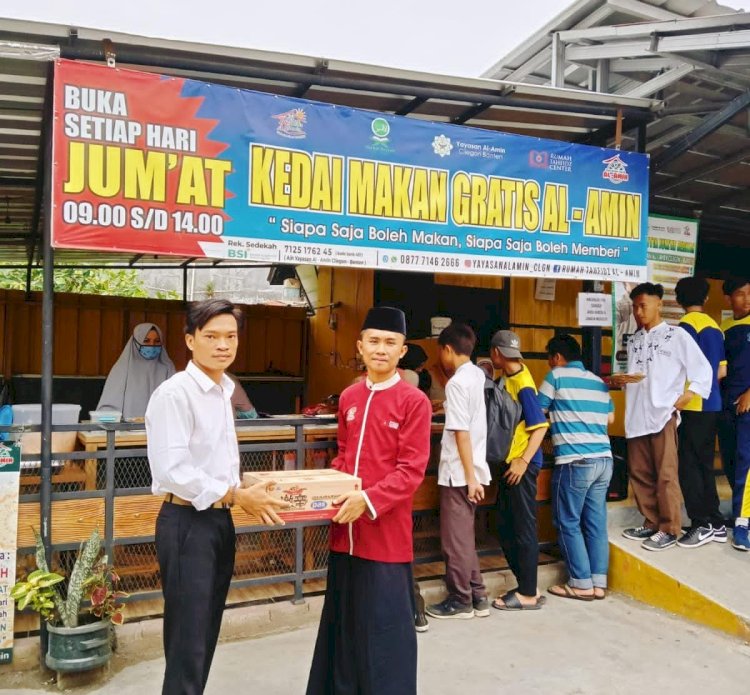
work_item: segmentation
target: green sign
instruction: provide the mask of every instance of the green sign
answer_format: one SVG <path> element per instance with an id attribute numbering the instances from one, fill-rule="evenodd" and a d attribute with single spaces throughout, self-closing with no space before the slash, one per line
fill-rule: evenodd
<path id="1" fill-rule="evenodd" d="M 17 538 L 18 504 L 21 449 L 17 444 L 7 444 L 0 441 L 0 665 L 12 662 L 13 648 L 14 605 L 9 593 L 15 582 Z"/>

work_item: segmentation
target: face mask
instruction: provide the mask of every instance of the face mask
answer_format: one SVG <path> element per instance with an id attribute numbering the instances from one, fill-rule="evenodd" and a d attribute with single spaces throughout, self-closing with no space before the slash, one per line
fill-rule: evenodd
<path id="1" fill-rule="evenodd" d="M 418 384 L 418 388 L 427 394 L 431 388 L 432 380 L 430 373 L 425 369 L 418 373 L 419 379 Z"/>
<path id="2" fill-rule="evenodd" d="M 153 360 L 158 358 L 161 352 L 162 348 L 161 346 L 153 346 L 139 345 L 138 350 L 140 354 L 144 359 L 149 360 Z"/>

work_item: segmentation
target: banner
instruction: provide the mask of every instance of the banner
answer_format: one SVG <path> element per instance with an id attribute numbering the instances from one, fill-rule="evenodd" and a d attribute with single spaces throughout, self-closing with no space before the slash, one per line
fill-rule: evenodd
<path id="1" fill-rule="evenodd" d="M 10 592 L 15 582 L 17 538 L 20 462 L 20 446 L 13 444 L 6 444 L 0 440 L 0 665 L 11 663 L 13 658 L 14 630 L 14 603 L 10 596 Z"/>
<path id="2" fill-rule="evenodd" d="M 639 281 L 645 278 L 649 159 L 643 155 L 427 121 L 266 94 L 195 81 L 60 60 L 56 65 L 54 114 L 53 245 L 61 247 L 271 262 L 442 272 Z"/>
<path id="3" fill-rule="evenodd" d="M 674 291 L 677 280 L 694 274 L 698 234 L 698 220 L 691 219 L 653 215 L 648 217 L 647 254 L 648 281 L 662 285 L 664 289 L 662 316 L 666 322 L 676 325 L 685 311 L 677 304 Z M 637 329 L 629 293 L 637 283 L 627 282 L 613 282 L 612 288 L 613 320 L 613 338 L 612 373 L 625 372 L 627 365 L 626 345 L 628 339 Z"/>

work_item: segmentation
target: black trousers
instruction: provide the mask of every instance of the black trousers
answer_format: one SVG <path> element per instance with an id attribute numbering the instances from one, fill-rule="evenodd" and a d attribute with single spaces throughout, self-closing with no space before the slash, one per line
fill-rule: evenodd
<path id="1" fill-rule="evenodd" d="M 528 467 L 520 482 L 516 485 L 509 485 L 502 477 L 509 467 L 506 463 L 499 467 L 497 503 L 499 541 L 509 566 L 518 581 L 518 591 L 525 596 L 537 596 L 537 573 L 539 550 L 537 528 L 537 507 L 536 503 L 538 467 L 532 463 Z"/>
<path id="2" fill-rule="evenodd" d="M 164 599 L 164 622 L 163 637 L 166 667 L 162 691 L 163 695 L 200 695 L 204 691 L 219 634 L 226 598 L 234 567 L 235 547 L 235 532 L 230 511 L 222 509 L 197 510 L 191 506 L 182 506 L 164 502 L 156 521 L 156 547 L 161 576 Z"/>
<path id="3" fill-rule="evenodd" d="M 719 501 L 713 467 L 718 415 L 716 412 L 704 412 L 682 411 L 678 435 L 679 480 L 687 512 L 693 526 L 706 526 L 710 524 L 721 526 L 724 522 L 719 510 Z"/>
<path id="4" fill-rule="evenodd" d="M 414 625 L 414 589 L 411 563 L 377 562 L 331 551 L 329 558 L 326 594 L 306 694 L 311 695 L 417 695 L 417 643 Z"/>

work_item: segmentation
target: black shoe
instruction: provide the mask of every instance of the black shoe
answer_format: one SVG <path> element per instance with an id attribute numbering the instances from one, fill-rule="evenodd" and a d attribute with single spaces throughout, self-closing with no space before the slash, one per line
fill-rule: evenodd
<path id="1" fill-rule="evenodd" d="M 654 535 L 657 532 L 655 530 L 645 526 L 640 526 L 638 527 L 625 529 L 622 533 L 623 536 L 631 540 L 638 540 L 642 541 L 647 539 Z"/>
<path id="2" fill-rule="evenodd" d="M 696 548 L 711 543 L 714 535 L 714 529 L 710 525 L 706 526 L 697 526 L 690 529 L 677 541 L 677 545 L 684 548 Z"/>
<path id="3" fill-rule="evenodd" d="M 418 632 L 425 632 L 429 630 L 429 625 L 428 621 L 424 612 L 417 612 L 414 619 L 415 625 L 415 630 Z"/>
<path id="4" fill-rule="evenodd" d="M 470 619 L 474 617 L 474 609 L 471 604 L 467 605 L 461 603 L 448 596 L 443 602 L 427 606 L 426 613 L 432 617 L 439 619 Z"/>
<path id="5" fill-rule="evenodd" d="M 483 597 L 478 599 L 474 599 L 473 602 L 474 615 L 477 617 L 489 617 L 490 613 L 490 605 L 489 601 L 487 597 Z"/>
<path id="6" fill-rule="evenodd" d="M 720 543 L 726 543 L 728 540 L 728 534 L 726 526 L 724 524 L 716 525 L 711 524 L 713 532 L 712 541 Z"/>
<path id="7" fill-rule="evenodd" d="M 661 531 L 657 531 L 648 539 L 644 541 L 641 545 L 642 548 L 652 551 L 660 551 L 665 550 L 677 544 L 677 536 Z"/>

